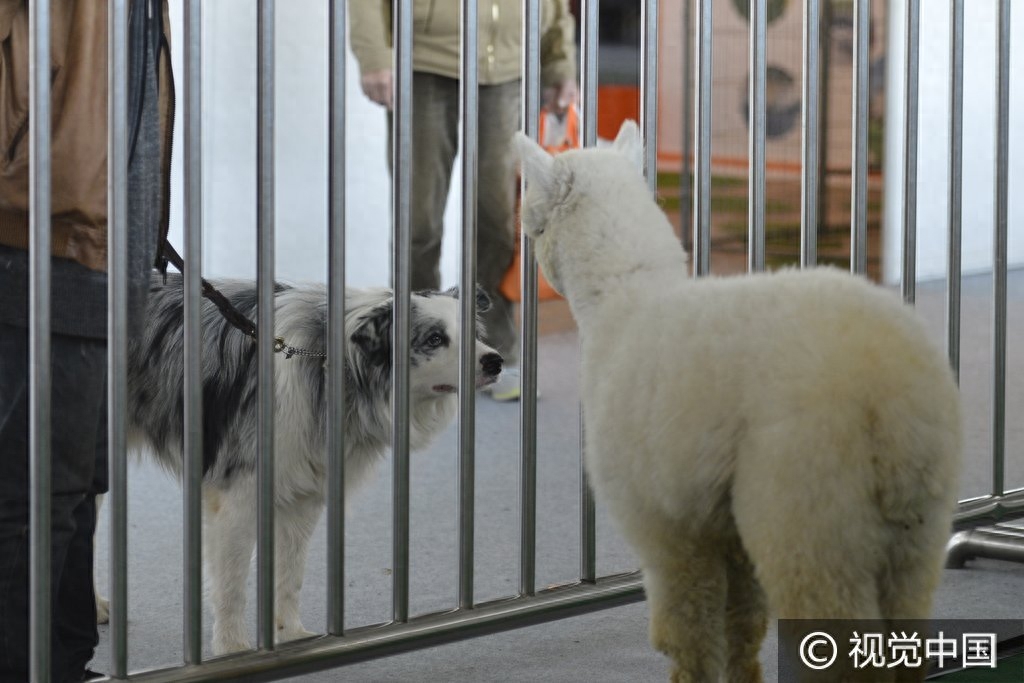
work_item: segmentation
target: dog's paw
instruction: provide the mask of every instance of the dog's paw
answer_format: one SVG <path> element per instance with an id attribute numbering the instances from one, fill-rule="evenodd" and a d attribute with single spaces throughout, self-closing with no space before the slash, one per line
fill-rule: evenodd
<path id="1" fill-rule="evenodd" d="M 97 624 L 105 624 L 109 623 L 109 601 L 104 598 L 97 593 L 95 597 L 96 605 Z"/>
<path id="2" fill-rule="evenodd" d="M 213 652 L 215 656 L 225 655 L 252 649 L 249 639 L 243 636 L 219 635 L 215 635 L 212 643 Z"/>
<path id="3" fill-rule="evenodd" d="M 300 623 L 297 625 L 288 627 L 279 625 L 275 637 L 275 643 L 282 643 L 319 636 L 319 634 L 305 630 Z"/>

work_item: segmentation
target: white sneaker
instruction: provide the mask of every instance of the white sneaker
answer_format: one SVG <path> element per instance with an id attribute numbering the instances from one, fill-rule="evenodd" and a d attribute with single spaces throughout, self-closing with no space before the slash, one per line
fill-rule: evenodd
<path id="1" fill-rule="evenodd" d="M 508 402 L 520 400 L 521 390 L 520 384 L 521 378 L 519 366 L 507 366 L 503 368 L 496 382 L 484 388 L 483 391 L 488 392 L 493 400 L 501 402 Z"/>

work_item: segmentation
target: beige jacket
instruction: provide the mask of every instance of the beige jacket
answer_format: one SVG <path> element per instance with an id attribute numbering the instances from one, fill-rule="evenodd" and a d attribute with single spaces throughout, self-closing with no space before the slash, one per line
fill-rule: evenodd
<path id="1" fill-rule="evenodd" d="M 51 0 L 51 153 L 52 255 L 72 259 L 93 270 L 106 271 L 107 256 L 107 3 L 100 0 Z M 29 163 L 28 1 L 24 0 L 0 0 L 0 195 L 0 245 L 28 249 Z M 161 87 L 161 127 L 169 137 L 172 106 L 167 87 Z M 170 140 L 166 136 L 163 148 L 165 178 L 169 178 Z M 170 82 L 169 64 L 165 60 L 161 67 L 161 83 Z M 164 5 L 164 28 L 169 27 L 166 1 Z M 166 235 L 166 209 L 162 229 Z"/>
<path id="2" fill-rule="evenodd" d="M 521 62 L 522 0 L 480 0 L 478 13 L 479 81 L 481 85 L 494 85 L 513 81 L 521 77 Z M 413 70 L 454 78 L 460 75 L 459 59 L 460 47 L 459 20 L 461 9 L 461 0 L 413 0 L 414 13 Z M 350 42 L 363 74 L 392 68 L 391 33 L 391 0 L 349 0 Z M 575 22 L 564 0 L 541 0 L 541 44 L 542 84 L 545 88 L 576 77 Z"/>

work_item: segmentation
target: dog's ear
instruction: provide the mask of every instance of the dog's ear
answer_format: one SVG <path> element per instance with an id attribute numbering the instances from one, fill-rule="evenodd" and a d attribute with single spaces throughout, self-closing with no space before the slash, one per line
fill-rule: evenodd
<path id="1" fill-rule="evenodd" d="M 478 313 L 487 313 L 491 308 L 492 303 L 490 297 L 484 289 L 477 283 L 475 290 L 476 300 L 476 308 Z"/>
<path id="2" fill-rule="evenodd" d="M 371 363 L 378 365 L 385 365 L 390 362 L 391 354 L 391 339 L 393 298 L 371 309 L 368 313 L 357 320 L 356 328 L 350 336 L 351 342 L 364 354 Z"/>
<path id="3" fill-rule="evenodd" d="M 635 168 L 642 174 L 643 172 L 643 161 L 644 149 L 637 123 L 632 120 L 626 120 L 622 124 L 613 144 L 614 149 L 628 158 Z"/>
<path id="4" fill-rule="evenodd" d="M 483 288 L 478 283 L 475 287 L 476 307 L 478 313 L 485 313 L 491 309 L 491 299 Z M 451 287 L 443 292 L 446 295 L 458 299 L 461 291 L 457 285 Z"/>

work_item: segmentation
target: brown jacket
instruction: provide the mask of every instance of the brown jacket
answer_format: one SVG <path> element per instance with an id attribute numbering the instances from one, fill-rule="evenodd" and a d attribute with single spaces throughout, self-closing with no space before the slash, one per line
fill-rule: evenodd
<path id="1" fill-rule="evenodd" d="M 93 270 L 106 270 L 107 256 L 107 3 L 100 0 L 51 0 L 51 137 L 52 255 L 75 260 Z M 0 244 L 28 249 L 29 161 L 28 110 L 29 98 L 28 61 L 29 23 L 28 0 L 0 0 Z M 170 81 L 169 54 L 161 66 L 161 128 L 166 131 L 162 152 L 165 178 L 169 179 L 171 100 L 162 84 Z M 165 33 L 169 24 L 166 1 L 163 8 Z M 161 228 L 166 235 L 167 213 L 165 209 Z"/>
<path id="2" fill-rule="evenodd" d="M 480 0 L 478 14 L 478 72 L 480 85 L 495 85 L 517 80 L 521 74 L 522 0 Z M 459 79 L 460 29 L 461 0 L 413 0 L 413 70 Z M 351 46 L 363 74 L 391 68 L 391 0 L 349 0 Z M 576 78 L 575 37 L 575 21 L 564 0 L 541 0 L 541 79 L 545 87 Z"/>

